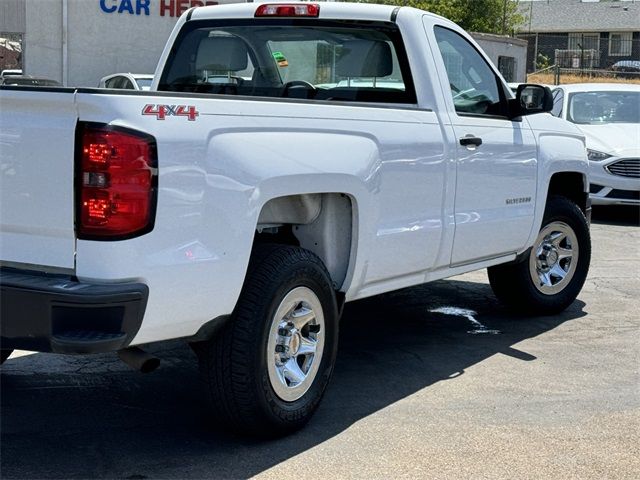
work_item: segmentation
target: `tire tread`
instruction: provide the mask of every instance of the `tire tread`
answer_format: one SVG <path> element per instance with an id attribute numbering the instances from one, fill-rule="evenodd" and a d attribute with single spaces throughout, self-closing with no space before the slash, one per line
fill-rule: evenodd
<path id="1" fill-rule="evenodd" d="M 554 295 L 545 295 L 537 291 L 530 278 L 528 261 L 530 252 L 517 261 L 488 268 L 488 273 L 490 284 L 497 298 L 509 308 L 520 313 L 549 315 L 558 313 L 564 310 L 574 301 L 585 282 L 589 267 L 591 252 L 591 239 L 587 220 L 583 212 L 576 204 L 566 197 L 555 195 L 551 195 L 548 200 L 543 220 L 543 226 L 547 224 L 554 219 L 560 218 L 576 224 L 571 226 L 578 237 L 580 250 L 576 272 L 570 282 L 565 289 Z"/>
<path id="2" fill-rule="evenodd" d="M 300 270 L 330 290 L 331 297 L 335 298 L 326 268 L 320 259 L 310 251 L 296 247 L 274 244 L 257 245 L 252 255 L 244 285 L 232 317 L 200 352 L 200 369 L 207 400 L 211 406 L 214 420 L 231 430 L 255 436 L 278 436 L 300 428 L 308 419 L 318 405 L 328 378 L 320 392 L 320 396 L 300 410 L 284 410 L 271 401 L 267 400 L 270 415 L 265 415 L 264 408 L 256 398 L 256 385 L 260 385 L 261 381 L 257 374 L 254 362 L 246 352 L 252 352 L 259 348 L 264 319 L 260 317 L 260 311 L 264 309 L 266 299 L 271 299 L 280 286 L 278 280 L 289 266 L 307 265 Z"/>

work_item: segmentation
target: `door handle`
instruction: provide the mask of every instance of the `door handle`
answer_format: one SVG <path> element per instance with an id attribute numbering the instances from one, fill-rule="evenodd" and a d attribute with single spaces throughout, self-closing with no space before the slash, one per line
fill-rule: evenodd
<path id="1" fill-rule="evenodd" d="M 474 146 L 479 147 L 482 143 L 482 139 L 478 137 L 472 136 L 474 135 L 469 135 L 464 137 L 460 138 L 460 145 L 465 146 Z"/>

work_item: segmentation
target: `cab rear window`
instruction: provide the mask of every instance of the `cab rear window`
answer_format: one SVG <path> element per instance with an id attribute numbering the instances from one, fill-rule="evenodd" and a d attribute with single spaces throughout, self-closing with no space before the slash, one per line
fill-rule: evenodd
<path id="1" fill-rule="evenodd" d="M 203 21 L 187 23 L 176 40 L 177 47 L 168 60 L 159 84 L 159 90 L 210 94 L 289 98 L 316 100 L 411 104 L 416 103 L 416 97 L 401 37 L 395 24 L 382 22 L 331 22 L 315 20 L 294 20 L 255 19 L 248 21 Z"/>

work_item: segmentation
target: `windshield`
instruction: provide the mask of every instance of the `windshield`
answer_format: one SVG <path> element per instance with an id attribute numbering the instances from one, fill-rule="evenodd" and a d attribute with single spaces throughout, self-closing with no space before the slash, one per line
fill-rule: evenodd
<path id="1" fill-rule="evenodd" d="M 399 31 L 394 24 L 368 22 L 357 24 L 335 21 L 267 20 L 254 20 L 249 21 L 219 22 L 192 22 L 187 24 L 176 41 L 177 50 L 168 60 L 159 83 L 159 91 L 181 91 L 216 94 L 298 98 L 321 100 L 402 103 L 416 103 L 415 95 Z"/>
<path id="2" fill-rule="evenodd" d="M 600 91 L 596 92 L 586 92 L 574 93 L 569 96 L 567 119 L 578 124 L 628 123 L 640 123 L 640 92 L 622 91 Z"/>

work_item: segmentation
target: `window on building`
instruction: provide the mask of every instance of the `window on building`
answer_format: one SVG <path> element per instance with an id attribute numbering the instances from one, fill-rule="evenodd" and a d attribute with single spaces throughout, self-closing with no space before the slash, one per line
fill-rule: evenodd
<path id="1" fill-rule="evenodd" d="M 504 56 L 498 56 L 498 68 L 500 72 L 503 76 L 507 82 L 516 82 L 516 60 L 514 57 Z"/>
<path id="2" fill-rule="evenodd" d="M 592 50 L 599 51 L 600 47 L 600 33 L 570 33 L 568 41 L 568 50 Z"/>
<path id="3" fill-rule="evenodd" d="M 566 68 L 598 68 L 600 61 L 600 33 L 570 33 L 568 39 L 568 50 L 556 50 L 556 63 Z"/>
<path id="4" fill-rule="evenodd" d="M 632 52 L 632 32 L 611 32 L 609 38 L 609 56 L 630 56 Z"/>

